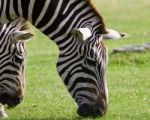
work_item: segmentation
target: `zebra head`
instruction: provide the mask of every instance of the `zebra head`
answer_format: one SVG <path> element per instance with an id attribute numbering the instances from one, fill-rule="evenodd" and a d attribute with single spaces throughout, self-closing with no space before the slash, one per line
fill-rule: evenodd
<path id="1" fill-rule="evenodd" d="M 27 22 L 23 19 L 21 18 L 19 18 L 15 20 L 6 24 L 2 25 L 0 29 L 0 103 L 4 104 L 2 105 L 6 104 L 11 107 L 13 107 L 20 103 L 22 100 L 24 93 L 24 76 L 25 56 L 25 52 L 24 43 L 23 41 L 28 39 L 32 37 L 33 35 L 28 30 L 28 26 Z"/>
<path id="2" fill-rule="evenodd" d="M 66 48 L 69 50 L 66 52 L 60 51 L 59 59 L 57 65 L 57 69 L 60 76 L 64 82 L 67 87 L 68 90 L 74 99 L 78 106 L 78 108 L 77 113 L 81 116 L 86 116 L 84 117 L 93 116 L 102 116 L 106 113 L 108 104 L 108 95 L 107 84 L 105 80 L 105 76 L 107 63 L 107 51 L 105 47 L 103 42 L 103 38 L 101 35 L 97 36 L 96 37 L 89 34 L 89 30 L 85 28 L 85 31 L 79 31 L 79 33 L 75 30 L 72 31 L 73 36 L 72 40 L 72 44 L 70 48 Z M 86 34 L 81 34 L 85 32 L 86 30 Z M 88 39 L 87 41 L 84 40 Z"/>

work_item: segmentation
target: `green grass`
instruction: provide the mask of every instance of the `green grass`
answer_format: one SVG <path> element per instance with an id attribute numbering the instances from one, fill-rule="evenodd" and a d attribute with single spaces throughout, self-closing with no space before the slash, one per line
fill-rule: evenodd
<path id="1" fill-rule="evenodd" d="M 150 4 L 149 0 L 93 0 L 93 2 L 96 6 L 99 12 L 101 12 L 104 17 L 106 24 L 109 28 L 113 28 L 120 31 L 127 32 L 129 35 L 129 37 L 122 40 L 116 41 L 107 41 L 105 42 L 109 51 L 109 62 L 107 70 L 107 79 L 109 91 L 109 109 L 107 113 L 104 117 L 100 118 L 95 118 L 95 120 L 150 120 L 150 51 L 142 53 L 112 54 L 112 48 L 118 47 L 130 44 L 141 44 L 146 42 L 150 42 Z M 27 42 L 27 49 L 28 53 L 26 71 L 26 91 L 25 97 L 23 103 L 18 106 L 14 109 L 6 110 L 9 116 L 9 120 L 18 120 L 16 119 L 25 120 L 93 120 L 93 118 L 87 118 L 87 119 L 79 117 L 76 113 L 77 107 L 73 100 L 70 96 L 57 73 L 56 68 L 56 64 L 59 52 L 56 45 L 45 36 L 36 31 L 37 34 L 34 40 Z"/>

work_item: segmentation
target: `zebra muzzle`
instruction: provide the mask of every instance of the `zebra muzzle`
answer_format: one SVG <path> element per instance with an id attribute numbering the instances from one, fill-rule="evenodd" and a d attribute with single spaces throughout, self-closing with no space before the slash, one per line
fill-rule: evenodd
<path id="1" fill-rule="evenodd" d="M 96 117 L 98 116 L 102 117 L 103 115 L 103 113 L 100 108 L 95 109 L 94 107 L 93 109 L 93 106 L 89 104 L 84 104 L 80 105 L 77 111 L 78 115 L 85 117 Z"/>
<path id="2" fill-rule="evenodd" d="M 1 95 L 0 98 L 0 103 L 4 104 L 3 105 L 7 104 L 9 108 L 15 107 L 16 106 L 22 102 L 22 98 L 19 97 L 13 98 L 8 94 L 5 93 Z"/>

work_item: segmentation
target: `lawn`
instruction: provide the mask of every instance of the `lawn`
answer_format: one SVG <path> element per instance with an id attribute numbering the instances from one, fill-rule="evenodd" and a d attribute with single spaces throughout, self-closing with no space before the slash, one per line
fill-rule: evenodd
<path id="1" fill-rule="evenodd" d="M 109 91 L 109 109 L 107 113 L 104 117 L 100 118 L 95 118 L 95 120 L 150 120 L 150 51 L 142 53 L 112 54 L 113 48 L 131 44 L 142 44 L 150 41 L 150 4 L 149 0 L 92 0 L 97 9 L 103 16 L 105 20 L 107 27 L 122 31 L 127 33 L 129 37 L 116 41 L 104 41 L 109 51 L 109 62 L 107 70 L 107 79 Z M 73 100 L 70 96 L 57 73 L 56 68 L 56 64 L 59 52 L 56 45 L 51 41 L 47 37 L 35 30 L 36 36 L 33 40 L 27 42 L 26 46 L 28 54 L 27 56 L 26 75 L 26 88 L 25 97 L 23 103 L 18 106 L 14 109 L 6 110 L 9 116 L 9 120 L 93 120 L 93 118 L 86 118 L 79 117 L 76 113 L 77 107 Z"/>

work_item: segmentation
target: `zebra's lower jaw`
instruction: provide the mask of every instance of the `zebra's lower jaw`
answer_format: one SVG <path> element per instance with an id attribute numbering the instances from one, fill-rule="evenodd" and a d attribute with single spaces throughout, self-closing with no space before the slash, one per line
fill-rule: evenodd
<path id="1" fill-rule="evenodd" d="M 0 103 L 4 104 L 3 105 L 7 104 L 9 108 L 15 107 L 16 106 L 21 103 L 23 98 L 18 98 L 20 97 L 12 98 L 9 94 L 3 93 L 5 94 L 0 95 Z"/>
<path id="2" fill-rule="evenodd" d="M 22 102 L 22 99 L 18 98 L 13 100 L 12 100 L 7 103 L 8 107 L 10 108 L 14 108 L 15 107 Z"/>
<path id="3" fill-rule="evenodd" d="M 77 111 L 78 115 L 82 116 L 83 117 L 99 117 L 97 116 L 101 117 L 105 114 L 104 113 L 102 109 L 100 108 L 95 108 L 97 109 L 94 108 L 93 110 L 93 106 L 92 106 L 88 104 L 84 104 L 80 105 Z"/>

